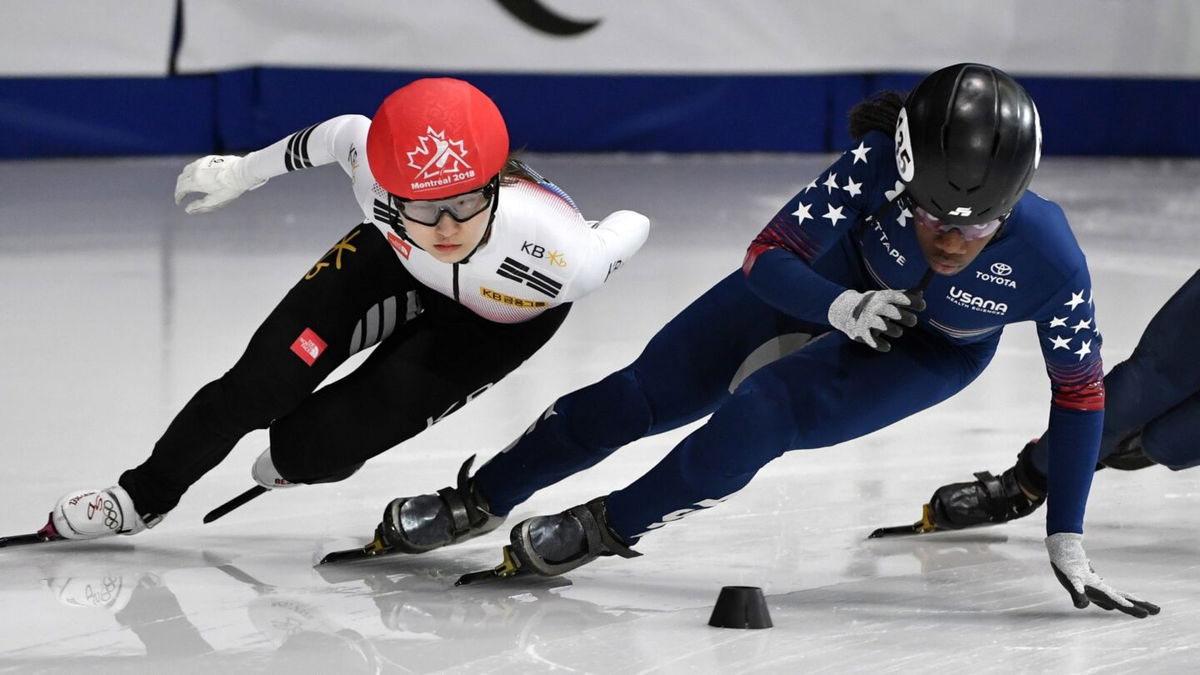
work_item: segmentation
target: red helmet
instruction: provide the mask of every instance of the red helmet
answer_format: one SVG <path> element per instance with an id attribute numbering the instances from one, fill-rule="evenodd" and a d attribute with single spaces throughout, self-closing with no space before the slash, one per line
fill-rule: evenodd
<path id="1" fill-rule="evenodd" d="M 508 133 L 502 115 L 491 99 L 466 81 L 448 78 L 429 78 L 415 81 L 395 91 L 384 100 L 373 118 L 368 134 L 366 152 L 371 171 L 381 187 L 400 198 L 414 200 L 437 200 L 483 187 L 504 167 L 509 149 Z"/>

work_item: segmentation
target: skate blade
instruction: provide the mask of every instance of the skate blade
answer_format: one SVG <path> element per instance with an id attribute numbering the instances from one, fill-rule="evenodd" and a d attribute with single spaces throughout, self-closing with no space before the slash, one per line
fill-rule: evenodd
<path id="1" fill-rule="evenodd" d="M 53 524 L 53 517 L 51 513 L 46 524 L 36 532 L 28 534 L 5 536 L 0 536 L 0 548 L 64 540 L 62 536 L 58 534 Z"/>
<path id="2" fill-rule="evenodd" d="M 372 542 L 362 547 L 336 551 L 331 552 L 321 559 L 318 565 L 367 559 L 394 552 L 387 548 L 379 538 L 375 538 Z"/>
<path id="3" fill-rule="evenodd" d="M 255 498 L 269 491 L 266 487 L 256 485 L 233 498 L 209 512 L 203 517 L 202 522 L 206 524 L 210 523 L 224 516 Z"/>
<path id="4" fill-rule="evenodd" d="M 502 551 L 503 559 L 502 563 L 491 569 L 464 574 L 455 583 L 456 587 L 470 584 L 480 581 L 509 578 L 524 574 L 520 569 L 519 564 L 513 556 L 511 545 L 505 545 Z"/>
<path id="5" fill-rule="evenodd" d="M 937 527 L 932 521 L 931 505 L 927 503 L 922 506 L 922 519 L 910 525 L 879 528 L 873 531 L 867 539 L 915 535 L 938 531 Z"/>

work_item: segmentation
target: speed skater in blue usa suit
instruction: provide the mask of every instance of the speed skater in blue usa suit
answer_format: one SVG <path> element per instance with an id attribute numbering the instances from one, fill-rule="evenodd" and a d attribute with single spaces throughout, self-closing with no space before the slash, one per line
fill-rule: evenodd
<path id="1" fill-rule="evenodd" d="M 887 93 L 860 103 L 851 113 L 851 134 L 860 142 L 791 198 L 751 243 L 743 264 L 665 325 L 631 365 L 558 400 L 518 439 L 469 477 L 467 462 L 456 485 L 433 494 L 391 501 L 377 530 L 377 543 L 395 550 L 420 553 L 489 530 L 534 492 L 594 464 L 637 439 L 712 416 L 647 473 L 622 489 L 555 515 L 534 517 L 513 527 L 506 565 L 517 572 L 560 575 L 605 554 L 632 557 L 639 538 L 686 514 L 716 505 L 748 484 L 759 469 L 788 450 L 826 447 L 869 434 L 951 397 L 975 379 L 991 360 L 1005 325 L 1033 320 L 1053 392 L 1049 424 L 1047 548 L 1054 573 L 1081 609 L 1090 602 L 1142 618 L 1159 608 L 1108 586 L 1091 568 L 1082 544 L 1083 515 L 1099 448 L 1104 411 L 1102 364 L 1088 268 L 1060 206 L 1026 190 L 1040 160 L 1041 132 L 1036 106 L 1023 88 L 1004 72 L 981 64 L 958 64 L 928 75 L 905 97 Z"/>
<path id="2" fill-rule="evenodd" d="M 1158 464 L 1178 471 L 1200 465 L 1200 445 L 1195 441 L 1200 434 L 1200 363 L 1193 356 L 1193 330 L 1200 307 L 1200 273 L 1194 274 L 1152 318 L 1130 357 L 1112 368 L 1105 378 L 1106 408 L 1097 469 L 1137 470 Z M 998 476 L 979 471 L 975 481 L 944 485 L 935 491 L 920 521 L 913 528 L 919 531 L 948 530 L 980 525 L 1001 523 L 1028 515 L 1046 501 L 1048 459 L 1054 454 L 1045 435 L 1028 443 L 1018 454 L 1016 463 Z"/>

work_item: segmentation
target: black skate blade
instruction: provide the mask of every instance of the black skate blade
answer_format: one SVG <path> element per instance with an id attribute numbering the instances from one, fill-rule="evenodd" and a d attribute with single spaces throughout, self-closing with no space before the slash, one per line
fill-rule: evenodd
<path id="1" fill-rule="evenodd" d="M 361 547 L 335 551 L 328 553 L 318 562 L 318 566 L 334 563 L 350 562 L 378 557 L 398 552 L 390 549 L 377 538 L 370 543 Z"/>
<path id="2" fill-rule="evenodd" d="M 28 534 L 5 536 L 0 537 L 0 548 L 40 543 L 63 540 L 64 538 L 58 534 L 53 525 L 52 514 L 46 525 L 36 532 Z"/>
<path id="3" fill-rule="evenodd" d="M 928 530 L 922 529 L 916 524 L 899 526 L 878 528 L 869 534 L 867 538 L 869 539 L 916 535 L 931 532 L 937 530 Z"/>
<path id="4" fill-rule="evenodd" d="M 47 541 L 54 541 L 51 539 L 44 539 L 37 533 L 29 533 L 31 534 L 15 535 L 0 537 L 0 548 L 46 542 Z"/>
<path id="5" fill-rule="evenodd" d="M 491 569 L 464 574 L 455 583 L 456 587 L 483 581 L 506 579 L 518 576 L 525 576 L 529 574 L 520 570 L 519 564 L 513 556 L 511 545 L 506 545 L 502 551 L 503 559 L 502 563 Z"/>
<path id="6" fill-rule="evenodd" d="M 220 518 L 243 505 L 253 499 L 269 491 L 269 489 L 260 485 L 256 485 L 223 504 L 214 509 L 204 516 L 203 523 L 210 523 Z"/>
<path id="7" fill-rule="evenodd" d="M 932 521 L 931 504 L 924 504 L 922 510 L 922 519 L 910 525 L 877 528 L 866 538 L 870 539 L 916 535 L 939 531 L 937 527 Z"/>

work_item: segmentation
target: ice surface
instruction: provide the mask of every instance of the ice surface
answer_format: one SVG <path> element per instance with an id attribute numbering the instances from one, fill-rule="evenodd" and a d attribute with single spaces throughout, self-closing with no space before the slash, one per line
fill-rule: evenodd
<path id="1" fill-rule="evenodd" d="M 453 588 L 457 575 L 497 564 L 507 528 L 449 550 L 326 569 L 312 566 L 326 552 L 364 542 L 389 498 L 449 485 L 464 456 L 500 450 L 557 396 L 627 363 L 666 320 L 739 263 L 746 244 L 782 203 L 830 161 L 817 156 L 573 157 L 533 157 L 535 165 L 570 191 L 590 218 L 621 207 L 641 210 L 655 222 L 649 244 L 602 291 L 580 303 L 552 343 L 489 393 L 428 432 L 392 450 L 343 483 L 268 494 L 212 525 L 200 525 L 203 513 L 250 486 L 247 469 L 266 441 L 261 431 L 246 438 L 225 462 L 195 486 L 159 528 L 137 537 L 0 550 L 0 672 L 439 672 L 1053 672 L 1193 672 L 1200 659 L 1194 627 L 1200 616 L 1200 472 L 1098 473 L 1087 518 L 1087 547 L 1098 569 L 1112 584 L 1163 605 L 1162 615 L 1141 621 L 1097 610 L 1076 611 L 1051 574 L 1042 544 L 1042 514 L 1003 527 L 898 540 L 865 540 L 873 527 L 911 522 L 938 484 L 1008 467 L 1022 445 L 1045 427 L 1049 389 L 1031 326 L 1009 330 L 989 371 L 957 398 L 872 436 L 831 449 L 792 453 L 772 464 L 731 501 L 646 537 L 635 560 L 602 559 L 561 579 Z M 181 159 L 0 162 L 0 450 L 5 476 L 0 533 L 35 531 L 58 496 L 75 487 L 103 487 L 144 457 L 171 417 L 196 389 L 232 365 L 262 316 L 359 216 L 343 175 L 331 168 L 280 177 L 217 213 L 189 218 L 170 200 Z M 1200 162 L 1048 158 L 1033 188 L 1064 205 L 1090 260 L 1107 364 L 1126 358 L 1152 313 L 1197 268 Z M 657 461 L 687 429 L 634 443 L 593 469 L 544 491 L 513 513 L 513 519 L 564 508 L 622 486 Z M 763 587 L 775 626 L 759 632 L 707 627 L 713 603 L 725 584 Z"/>

